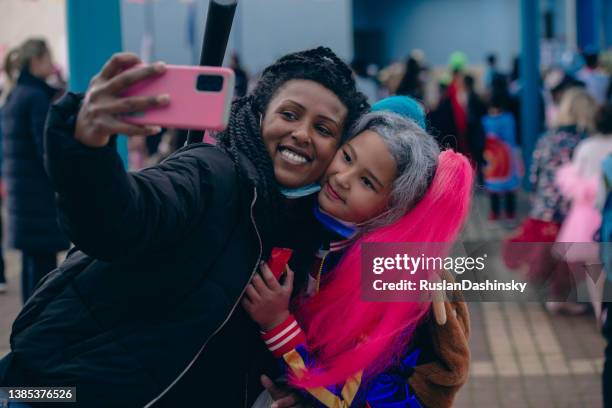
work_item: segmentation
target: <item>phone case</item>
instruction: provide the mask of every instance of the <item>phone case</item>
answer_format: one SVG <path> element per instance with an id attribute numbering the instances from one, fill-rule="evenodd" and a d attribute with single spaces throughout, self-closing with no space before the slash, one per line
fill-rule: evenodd
<path id="1" fill-rule="evenodd" d="M 167 65 L 167 71 L 162 75 L 157 77 L 144 80 L 128 88 L 122 95 L 127 96 L 150 96 L 164 94 L 170 95 L 170 102 L 167 106 L 129 114 L 124 117 L 125 121 L 136 124 L 155 125 L 170 128 L 192 129 L 199 130 L 223 130 L 227 125 L 229 118 L 234 89 L 234 74 L 231 69 L 218 67 L 183 66 Z M 217 91 L 198 90 L 198 78 L 203 75 L 223 78 L 221 89 Z"/>
<path id="2" fill-rule="evenodd" d="M 293 253 L 292 249 L 276 247 L 272 249 L 270 257 L 267 262 L 270 269 L 277 280 L 279 280 L 285 271 L 285 268 L 289 261 Z"/>

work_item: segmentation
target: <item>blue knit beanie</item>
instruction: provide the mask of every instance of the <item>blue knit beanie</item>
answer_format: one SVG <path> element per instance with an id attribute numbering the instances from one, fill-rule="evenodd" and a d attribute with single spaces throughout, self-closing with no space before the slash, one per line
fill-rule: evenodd
<path id="1" fill-rule="evenodd" d="M 403 116 L 416 122 L 422 129 L 426 129 L 425 114 L 423 107 L 414 99 L 408 96 L 391 96 L 377 102 L 371 107 L 371 111 L 389 111 Z"/>

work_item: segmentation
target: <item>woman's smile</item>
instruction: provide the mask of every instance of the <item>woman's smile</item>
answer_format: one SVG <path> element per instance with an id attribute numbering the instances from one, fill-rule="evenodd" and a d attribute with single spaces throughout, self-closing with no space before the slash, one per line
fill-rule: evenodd
<path id="1" fill-rule="evenodd" d="M 279 145 L 278 149 L 277 149 L 281 157 L 287 162 L 293 165 L 297 165 L 298 166 L 307 164 L 313 161 L 313 158 L 305 150 L 292 146 L 283 145 Z"/>

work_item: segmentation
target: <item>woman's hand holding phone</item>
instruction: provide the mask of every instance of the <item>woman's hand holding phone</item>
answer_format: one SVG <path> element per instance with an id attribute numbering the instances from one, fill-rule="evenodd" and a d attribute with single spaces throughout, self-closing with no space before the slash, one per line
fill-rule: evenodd
<path id="1" fill-rule="evenodd" d="M 121 96 L 124 91 L 132 85 L 142 80 L 163 74 L 166 70 L 165 64 L 159 63 L 131 68 L 142 63 L 139 57 L 130 53 L 119 53 L 112 56 L 110 60 L 105 64 L 100 73 L 93 78 L 88 89 L 77 117 L 75 133 L 75 138 L 80 142 L 91 147 L 101 147 L 108 144 L 110 137 L 115 134 L 124 134 L 130 136 L 144 136 L 158 133 L 161 129 L 157 126 L 133 124 L 122 120 L 121 115 L 142 111 L 156 107 L 162 107 L 169 104 L 170 99 L 167 94 L 148 96 Z"/>

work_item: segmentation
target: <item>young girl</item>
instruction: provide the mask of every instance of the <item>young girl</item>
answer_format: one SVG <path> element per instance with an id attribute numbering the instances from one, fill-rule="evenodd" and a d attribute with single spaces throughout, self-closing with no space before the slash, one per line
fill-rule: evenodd
<path id="1" fill-rule="evenodd" d="M 599 108 L 594 118 L 596 134 L 582 141 L 577 145 L 571 162 L 564 165 L 556 172 L 556 183 L 562 195 L 571 201 L 571 206 L 557 237 L 557 241 L 570 243 L 577 242 L 593 242 L 596 233 L 601 224 L 601 215 L 599 209 L 603 204 L 603 188 L 599 187 L 602 174 L 602 162 L 612 151 L 612 104 L 606 104 Z"/>
<path id="2" fill-rule="evenodd" d="M 415 328 L 429 310 L 430 304 L 426 302 L 363 302 L 360 297 L 360 244 L 368 242 L 453 242 L 467 214 L 472 178 L 472 170 L 466 158 L 459 154 L 448 151 L 440 153 L 434 140 L 415 123 L 395 114 L 384 112 L 373 112 L 361 118 L 351 134 L 356 135 L 339 150 L 324 176 L 316 213 L 319 220 L 333 232 L 329 236 L 342 236 L 343 240 L 331 241 L 319 267 L 324 278 L 319 280 L 320 274 L 315 274 L 308 296 L 301 298 L 294 309 L 295 317 L 289 313 L 289 299 L 292 287 L 293 275 L 290 269 L 283 285 L 276 280 L 266 265 L 262 265 L 262 276 L 256 275 L 247 290 L 243 306 L 264 331 L 263 337 L 270 350 L 287 365 L 291 385 L 307 391 L 314 405 L 321 407 L 355 407 L 367 404 L 373 408 L 391 402 L 402 402 L 407 406 L 421 406 L 406 382 L 420 351 L 410 347 Z"/>
<path id="3" fill-rule="evenodd" d="M 556 175 L 556 183 L 562 195 L 571 201 L 571 205 L 555 241 L 559 243 L 556 249 L 566 261 L 579 263 L 587 265 L 593 262 L 598 262 L 600 250 L 597 240 L 598 231 L 602 225 L 601 209 L 605 200 L 605 187 L 601 185 L 602 177 L 602 163 L 612 152 L 612 104 L 605 104 L 599 108 L 595 116 L 595 134 L 580 142 L 576 147 L 571 162 L 560 167 Z M 590 294 L 596 319 L 600 320 L 601 312 L 600 290 L 591 285 L 590 280 L 585 280 L 586 284 Z"/>
<path id="4" fill-rule="evenodd" d="M 482 117 L 482 123 L 485 133 L 485 139 L 484 158 L 487 165 L 483 168 L 485 187 L 490 196 L 491 208 L 489 219 L 493 221 L 499 219 L 501 210 L 501 199 L 505 200 L 505 216 L 509 219 L 514 219 L 516 206 L 515 191 L 520 185 L 521 169 L 516 139 L 516 127 L 513 115 L 505 110 L 507 102 L 505 97 L 495 94 L 491 99 L 488 115 Z"/>

